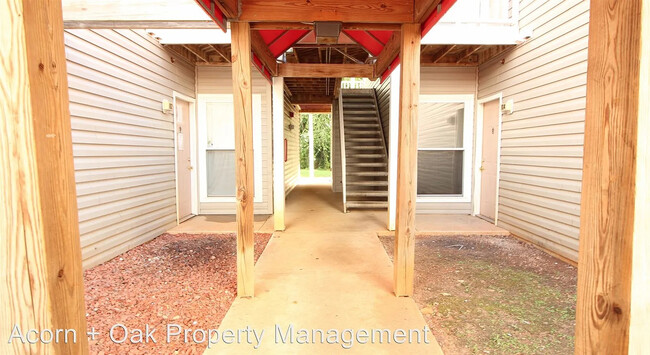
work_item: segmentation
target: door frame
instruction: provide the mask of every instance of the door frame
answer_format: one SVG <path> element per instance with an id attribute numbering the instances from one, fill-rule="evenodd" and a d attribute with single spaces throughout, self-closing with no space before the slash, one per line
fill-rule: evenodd
<path id="1" fill-rule="evenodd" d="M 476 139 L 475 148 L 475 165 L 474 169 L 475 173 L 474 185 L 473 216 L 480 216 L 481 189 L 482 179 L 482 173 L 480 169 L 482 160 L 483 127 L 484 117 L 484 104 L 491 101 L 499 100 L 499 107 L 503 104 L 503 92 L 477 99 Z M 495 215 L 493 223 L 496 225 L 498 221 L 499 192 L 500 176 L 501 152 L 502 122 L 503 113 L 499 108 L 498 114 L 497 151 L 496 176 L 495 199 Z"/>
<path id="2" fill-rule="evenodd" d="M 173 109 L 174 153 L 175 184 L 176 214 L 176 219 L 177 225 L 181 223 L 180 219 L 178 173 L 178 161 L 177 163 L 178 147 L 177 116 L 176 112 L 177 99 L 185 101 L 189 103 L 189 124 L 190 128 L 189 137 L 189 144 L 185 144 L 190 151 L 190 163 L 194 168 L 191 173 L 191 186 L 190 188 L 191 192 L 190 196 L 191 202 L 191 213 L 198 216 L 198 189 L 197 182 L 198 178 L 197 174 L 196 137 L 196 99 L 175 91 L 172 91 L 172 98 Z"/>

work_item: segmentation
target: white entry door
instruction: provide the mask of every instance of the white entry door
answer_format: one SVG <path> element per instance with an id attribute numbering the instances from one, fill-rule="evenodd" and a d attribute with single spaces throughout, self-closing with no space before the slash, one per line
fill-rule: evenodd
<path id="1" fill-rule="evenodd" d="M 192 197 L 191 199 L 192 190 L 191 186 L 192 182 L 192 172 L 193 168 L 191 158 L 190 125 L 190 103 L 181 99 L 177 98 L 175 107 L 176 113 L 177 155 L 176 153 L 177 164 L 178 208 L 178 213 L 179 221 L 185 220 L 192 216 Z"/>
<path id="2" fill-rule="evenodd" d="M 483 103 L 483 127 L 482 138 L 481 179 L 480 215 L 494 222 L 496 214 L 497 184 L 497 170 L 499 127 L 499 99 Z"/>

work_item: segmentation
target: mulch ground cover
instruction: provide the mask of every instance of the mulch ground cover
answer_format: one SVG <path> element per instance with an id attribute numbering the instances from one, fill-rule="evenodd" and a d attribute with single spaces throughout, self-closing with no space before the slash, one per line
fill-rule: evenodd
<path id="1" fill-rule="evenodd" d="M 577 269 L 572 266 L 512 237 L 478 236 L 426 236 L 416 238 L 415 249 L 415 273 L 414 298 L 433 333 L 446 354 L 573 354 L 574 340 Z M 381 240 L 388 254 L 392 258 L 395 239 L 390 236 L 381 236 Z"/>
<path id="2" fill-rule="evenodd" d="M 234 234 L 164 234 L 149 242 L 139 246 L 105 263 L 84 272 L 86 312 L 89 330 L 94 329 L 98 334 L 90 343 L 90 352 L 96 354 L 202 354 L 207 343 L 198 343 L 191 339 L 186 343 L 182 337 L 174 337 L 171 342 L 166 343 L 166 332 L 168 324 L 176 324 L 183 329 L 217 329 L 236 295 L 236 238 Z M 271 234 L 255 234 L 255 261 L 259 257 L 270 239 Z M 145 336 L 146 325 L 155 330 L 152 335 L 155 343 Z M 113 342 L 109 333 L 113 326 L 113 337 L 117 342 L 126 339 L 123 343 Z M 138 330 L 142 330 L 144 336 L 138 337 Z"/>

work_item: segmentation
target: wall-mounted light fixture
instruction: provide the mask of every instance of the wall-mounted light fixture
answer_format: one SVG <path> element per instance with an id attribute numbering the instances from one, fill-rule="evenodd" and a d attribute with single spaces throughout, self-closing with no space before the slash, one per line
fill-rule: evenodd
<path id="1" fill-rule="evenodd" d="M 294 129 L 295 127 L 291 122 L 288 126 L 288 128 L 290 131 Z"/>

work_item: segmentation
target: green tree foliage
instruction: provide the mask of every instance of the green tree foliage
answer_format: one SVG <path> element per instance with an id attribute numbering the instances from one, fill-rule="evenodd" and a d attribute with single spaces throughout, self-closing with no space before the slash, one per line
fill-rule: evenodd
<path id="1" fill-rule="evenodd" d="M 331 116 L 328 114 L 313 114 L 314 138 L 314 165 L 315 169 L 323 169 L 327 170 L 331 169 Z M 309 114 L 302 114 L 300 122 L 300 165 L 301 169 L 309 169 Z"/>

